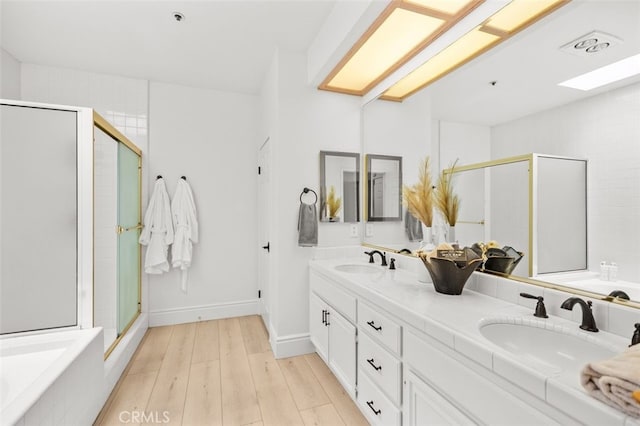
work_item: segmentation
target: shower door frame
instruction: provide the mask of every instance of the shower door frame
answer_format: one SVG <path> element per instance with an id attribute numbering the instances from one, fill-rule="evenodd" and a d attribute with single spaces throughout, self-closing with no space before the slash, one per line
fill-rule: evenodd
<path id="1" fill-rule="evenodd" d="M 93 113 L 93 125 L 104 132 L 113 139 L 117 143 L 121 143 L 126 147 L 135 153 L 138 157 L 138 192 L 139 196 L 138 203 L 138 225 L 142 225 L 142 151 L 130 140 L 110 123 L 94 110 Z M 118 335 L 115 340 L 106 351 L 104 355 L 105 361 L 126 335 L 128 331 L 141 314 L 142 292 L 142 251 L 140 245 L 138 245 L 138 297 L 137 310 L 134 316 Z M 95 298 L 93 298 L 95 282 L 92 278 L 92 315 L 94 315 L 95 309 Z M 95 246 L 92 251 L 95 253 Z"/>

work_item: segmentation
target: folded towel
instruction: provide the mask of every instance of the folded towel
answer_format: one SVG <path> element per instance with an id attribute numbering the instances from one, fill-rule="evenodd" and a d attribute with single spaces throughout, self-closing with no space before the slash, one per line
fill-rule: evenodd
<path id="1" fill-rule="evenodd" d="M 407 210 L 405 212 L 405 230 L 409 241 L 422 241 L 423 239 L 422 222 L 416 218 Z"/>
<path id="2" fill-rule="evenodd" d="M 634 392 L 640 388 L 640 345 L 635 345 L 613 358 L 587 364 L 583 369 L 581 375 L 581 383 L 590 395 L 603 402 L 633 417 L 640 418 L 640 402 L 634 396 Z"/>
<path id="3" fill-rule="evenodd" d="M 318 219 L 316 205 L 312 204 L 301 203 L 300 205 L 298 223 L 298 229 L 299 233 L 298 242 L 299 246 L 306 247 L 317 246 L 318 240 Z"/>

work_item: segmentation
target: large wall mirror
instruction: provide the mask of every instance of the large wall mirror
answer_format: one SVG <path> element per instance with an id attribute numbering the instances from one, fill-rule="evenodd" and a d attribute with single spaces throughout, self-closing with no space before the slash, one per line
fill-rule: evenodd
<path id="1" fill-rule="evenodd" d="M 576 196 L 576 203 L 586 203 L 587 209 L 585 232 L 571 231 L 572 236 L 551 243 L 569 249 L 579 241 L 586 239 L 587 247 L 586 268 L 578 272 L 536 273 L 518 271 L 521 275 L 603 295 L 622 289 L 635 303 L 640 301 L 640 244 L 635 243 L 640 235 L 640 202 L 640 179 L 637 172 L 640 156 L 637 142 L 640 136 L 640 75 L 589 90 L 580 90 L 558 85 L 571 78 L 640 53 L 640 2 L 618 1 L 576 1 L 571 3 L 400 103 L 376 100 L 363 107 L 363 151 L 403 157 L 403 181 L 411 186 L 417 180 L 417 164 L 428 154 L 431 158 L 433 178 L 455 161 L 461 166 L 534 153 L 587 160 L 586 200 Z M 492 230 L 481 224 L 488 218 L 484 201 L 497 197 L 497 193 L 481 189 L 480 181 L 487 176 L 476 171 L 476 176 L 467 183 L 457 177 L 454 186 L 463 202 L 455 235 L 460 238 L 466 226 L 471 233 L 469 239 L 495 239 L 504 244 L 519 239 L 517 235 L 497 235 L 496 223 L 520 219 L 527 208 L 526 188 L 512 193 L 509 208 L 501 211 L 502 217 L 493 216 Z M 405 247 L 413 249 L 417 243 L 409 241 L 402 222 L 393 224 L 375 223 L 363 242 L 395 249 Z M 594 54 L 567 52 L 559 48 L 594 30 L 614 35 L 622 41 Z M 562 193 L 539 201 L 548 207 L 550 229 L 564 230 L 576 224 L 566 220 L 557 206 L 563 196 L 581 192 L 565 188 Z M 526 178 L 527 170 L 510 170 L 501 178 L 491 176 L 492 181 L 516 182 Z M 615 266 L 617 273 L 600 276 L 600 262 Z M 599 279 L 605 286 L 594 289 L 589 283 Z M 442 221 L 432 227 L 436 235 L 441 232 Z M 563 174 L 549 179 L 550 185 L 567 175 Z M 551 270 L 556 269 L 552 259 L 545 259 Z M 544 238 L 534 225 L 535 238 Z"/>
<path id="2" fill-rule="evenodd" d="M 327 222 L 343 222 L 350 223 L 359 222 L 360 212 L 360 153 L 321 151 L 320 156 L 320 220 Z"/>

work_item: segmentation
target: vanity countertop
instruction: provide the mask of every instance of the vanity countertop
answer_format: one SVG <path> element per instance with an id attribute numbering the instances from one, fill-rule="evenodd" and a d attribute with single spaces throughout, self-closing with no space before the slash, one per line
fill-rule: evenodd
<path id="1" fill-rule="evenodd" d="M 521 387 L 531 394 L 584 423 L 616 425 L 640 425 L 640 421 L 633 419 L 589 396 L 581 386 L 579 373 L 583 365 L 576 365 L 573 370 L 555 371 L 534 360 L 517 356 L 488 340 L 480 333 L 480 325 L 487 322 L 496 321 L 555 329 L 587 340 L 618 353 L 623 351 L 628 345 L 627 339 L 607 332 L 593 333 L 581 330 L 575 322 L 554 316 L 544 319 L 535 318 L 531 308 L 488 296 L 465 288 L 461 295 L 454 296 L 437 293 L 432 284 L 419 282 L 415 274 L 401 269 L 393 270 L 377 265 L 380 271 L 372 273 L 356 273 L 340 272 L 334 268 L 339 265 L 350 264 L 370 265 L 361 258 L 310 260 L 310 269 L 331 279 L 359 297 L 377 305 L 416 329 L 421 331 L 485 368 Z"/>

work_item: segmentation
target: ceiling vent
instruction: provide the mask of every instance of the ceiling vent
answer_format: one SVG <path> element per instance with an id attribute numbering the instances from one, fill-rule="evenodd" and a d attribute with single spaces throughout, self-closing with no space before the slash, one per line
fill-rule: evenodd
<path id="1" fill-rule="evenodd" d="M 617 44 L 621 44 L 622 40 L 610 34 L 597 31 L 593 31 L 580 37 L 562 46 L 559 50 L 580 56 L 589 56 L 610 48 Z"/>

